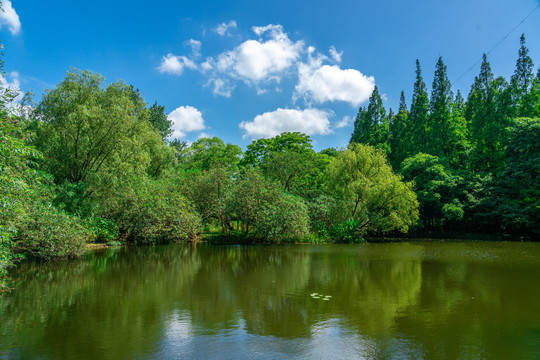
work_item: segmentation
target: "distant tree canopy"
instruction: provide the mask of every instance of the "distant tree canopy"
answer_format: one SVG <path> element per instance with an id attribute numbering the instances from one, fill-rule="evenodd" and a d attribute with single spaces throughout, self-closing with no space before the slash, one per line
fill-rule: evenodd
<path id="1" fill-rule="evenodd" d="M 380 99 L 378 87 L 374 90 L 367 108 L 360 108 L 355 123 L 350 143 L 368 144 L 384 150 L 388 155 L 393 168 L 415 183 L 423 226 L 442 228 L 474 227 L 475 222 L 491 230 L 523 232 L 537 232 L 531 226 L 533 219 L 537 219 L 536 198 L 530 193 L 534 188 L 530 174 L 519 181 L 511 181 L 519 174 L 526 174 L 516 166 L 517 133 L 521 139 L 519 154 L 525 154 L 519 161 L 529 164 L 529 169 L 536 169 L 530 161 L 537 158 L 534 145 L 535 119 L 515 120 L 519 118 L 537 118 L 540 113 L 540 68 L 534 73 L 534 66 L 522 34 L 515 71 L 509 82 L 502 77 L 495 77 L 484 53 L 480 69 L 465 101 L 459 91 L 454 98 L 446 66 L 441 58 L 437 60 L 430 96 L 422 76 L 420 62 L 416 60 L 416 73 L 410 109 L 405 105 L 405 93 L 401 93 L 399 111 L 395 114 L 387 114 Z M 508 195 L 512 183 L 513 199 Z M 500 199 L 506 199 L 503 206 Z"/>

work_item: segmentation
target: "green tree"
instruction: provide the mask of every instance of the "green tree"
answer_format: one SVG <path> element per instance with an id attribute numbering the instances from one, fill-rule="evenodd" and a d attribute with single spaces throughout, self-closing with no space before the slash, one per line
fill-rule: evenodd
<path id="1" fill-rule="evenodd" d="M 444 166 L 440 159 L 435 156 L 418 152 L 415 156 L 405 159 L 402 164 L 401 172 L 406 180 L 414 182 L 416 192 L 420 206 L 420 217 L 426 227 L 442 227 L 447 224 L 454 224 L 464 218 L 464 208 L 463 199 L 460 198 L 463 181 L 461 177 L 453 174 L 451 170 Z"/>
<path id="2" fill-rule="evenodd" d="M 410 148 L 408 152 L 408 156 L 427 150 L 427 129 L 429 110 L 429 99 L 426 87 L 422 77 L 420 64 L 418 58 L 416 61 L 416 79 L 414 85 L 410 112 L 409 113 L 409 130 L 410 134 L 409 138 L 411 139 Z"/>
<path id="3" fill-rule="evenodd" d="M 383 105 L 377 86 L 376 85 L 370 97 L 368 106 L 366 109 L 360 108 L 359 112 L 355 121 L 354 130 L 351 136 L 350 143 L 361 143 L 371 145 L 383 149 L 387 154 L 390 150 L 388 143 L 389 128 L 388 119 L 386 115 L 386 111 Z"/>
<path id="4" fill-rule="evenodd" d="M 164 140 L 172 134 L 172 122 L 165 113 L 165 107 L 161 105 L 157 105 L 157 100 L 149 109 L 149 120 L 153 127 L 158 131 L 162 138 Z"/>
<path id="5" fill-rule="evenodd" d="M 411 184 L 403 181 L 401 176 L 394 174 L 382 151 L 367 145 L 353 143 L 330 164 L 328 170 L 328 191 L 336 201 L 331 219 L 335 223 L 341 223 L 351 219 L 357 221 L 356 234 L 362 236 L 368 233 L 373 234 L 381 234 L 396 230 L 405 231 L 418 220 L 418 203 Z"/>
<path id="6" fill-rule="evenodd" d="M 247 237 L 255 237 L 274 242 L 292 241 L 301 239 L 309 233 L 309 221 L 308 208 L 302 199 L 291 194 L 286 193 L 275 183 L 267 179 L 255 169 L 247 168 L 242 171 L 235 183 L 228 207 L 230 217 L 240 222 L 242 233 Z"/>
<path id="7" fill-rule="evenodd" d="M 432 91 L 429 106 L 429 121 L 427 129 L 428 133 L 428 139 L 427 152 L 436 156 L 448 156 L 453 149 L 456 140 L 453 135 L 452 130 L 452 109 L 453 95 L 451 89 L 451 85 L 447 75 L 447 70 L 446 66 L 443 62 L 442 57 L 439 57 L 436 66 L 432 87 Z"/>
<path id="8" fill-rule="evenodd" d="M 485 54 L 484 54 L 479 75 L 475 79 L 470 91 L 465 111 L 465 116 L 470 125 L 471 142 L 473 146 L 473 158 L 471 162 L 472 170 L 486 172 L 495 171 L 501 167 L 504 161 L 504 150 L 507 139 L 506 129 L 510 124 L 509 120 L 510 100 L 510 94 L 507 82 L 501 77 L 494 79 L 490 65 Z"/>
<path id="9" fill-rule="evenodd" d="M 522 116 L 529 117 L 540 117 L 540 67 L 536 76 L 532 82 L 531 88 L 529 92 L 523 99 L 521 106 L 521 112 Z"/>
<path id="10" fill-rule="evenodd" d="M 389 157 L 391 163 L 394 169 L 399 169 L 400 163 L 406 158 L 412 140 L 408 131 L 409 119 L 409 113 L 407 109 L 404 92 L 401 90 L 399 109 L 397 114 L 391 119 L 389 127 L 390 135 L 390 145 L 391 149 Z"/>
<path id="11" fill-rule="evenodd" d="M 219 167 L 226 168 L 232 170 L 236 170 L 241 159 L 242 151 L 240 147 L 229 143 L 225 144 L 223 140 L 217 137 L 211 138 L 201 138 L 183 150 L 184 155 L 183 156 L 182 162 L 187 169 L 198 169 L 206 171 Z"/>
<path id="12" fill-rule="evenodd" d="M 540 236 L 540 118 L 523 118 L 517 120 L 510 132 L 510 138 L 506 153 L 506 165 L 500 177 L 494 180 L 490 196 L 486 198 L 480 207 L 484 219 L 491 224 L 501 227 L 505 230 L 531 234 L 535 236 Z"/>
<path id="13" fill-rule="evenodd" d="M 533 73 L 533 63 L 532 58 L 528 55 L 529 51 L 525 44 L 525 36 L 523 33 L 520 38 L 520 48 L 518 52 L 518 58 L 516 62 L 516 68 L 511 78 L 510 85 L 512 96 L 512 103 L 513 115 L 518 116 L 529 116 L 525 113 L 526 107 L 524 101 L 530 90 L 534 76 Z"/>
<path id="14" fill-rule="evenodd" d="M 113 220 L 118 227 L 121 239 L 131 243 L 150 243 L 172 241 L 184 241 L 197 238 L 200 228 L 201 219 L 191 203 L 179 190 L 183 185 L 178 182 L 183 182 L 182 178 L 171 177 L 163 179 L 150 179 L 143 177 L 134 177 L 125 181 L 110 189 L 106 197 L 100 199 L 100 214 L 103 218 Z"/>
<path id="15" fill-rule="evenodd" d="M 233 183 L 233 173 L 229 170 L 221 167 L 217 167 L 206 171 L 206 170 L 187 179 L 187 186 L 185 190 L 186 195 L 192 202 L 195 208 L 200 215 L 204 225 L 210 224 L 214 221 L 221 225 L 223 233 L 229 232 L 230 227 L 229 218 L 226 208 L 227 204 L 230 199 Z"/>
<path id="16" fill-rule="evenodd" d="M 241 163 L 244 166 L 257 166 L 270 154 L 276 152 L 284 152 L 289 151 L 302 152 L 312 150 L 311 139 L 308 135 L 303 134 L 299 132 L 286 132 L 269 139 L 262 138 L 257 140 L 253 140 L 248 146 Z"/>
<path id="17" fill-rule="evenodd" d="M 91 181 L 90 177 L 106 169 L 112 174 L 131 172 L 139 173 L 144 172 L 151 161 L 147 148 L 157 146 L 165 146 L 148 121 L 148 114 L 145 103 L 132 88 L 120 82 L 114 83 L 103 89 L 103 76 L 91 72 L 74 70 L 67 73 L 66 79 L 53 90 L 47 90 L 38 108 L 42 122 L 39 133 L 38 146 L 43 151 L 46 161 L 47 169 L 54 175 L 57 182 L 61 183 L 65 180 L 75 183 Z"/>
<path id="18" fill-rule="evenodd" d="M 248 145 L 244 158 L 242 162 L 246 165 L 259 167 L 263 175 L 269 179 L 278 182 L 285 191 L 305 197 L 311 197 L 320 190 L 322 183 L 322 178 L 321 176 L 328 161 L 327 155 L 318 154 L 312 149 L 310 136 L 296 132 L 290 133 L 286 132 L 269 139 L 259 139 Z"/>

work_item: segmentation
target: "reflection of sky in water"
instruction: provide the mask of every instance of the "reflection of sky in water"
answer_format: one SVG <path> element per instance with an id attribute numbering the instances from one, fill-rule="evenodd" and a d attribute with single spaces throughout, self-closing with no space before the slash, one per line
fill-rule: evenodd
<path id="1" fill-rule="evenodd" d="M 171 316 L 168 322 L 164 337 L 151 357 L 158 359 L 194 358 L 201 359 L 283 359 L 287 358 L 304 359 L 399 359 L 422 358 L 422 347 L 404 338 L 394 337 L 386 340 L 369 338 L 358 333 L 346 327 L 341 319 L 332 319 L 314 324 L 311 330 L 311 335 L 306 338 L 287 338 L 272 336 L 259 336 L 248 333 L 243 318 L 229 328 L 220 330 L 212 334 L 197 334 L 206 330 L 195 331 L 189 313 L 175 311 Z"/>
<path id="2" fill-rule="evenodd" d="M 540 359 L 540 289 L 537 285 L 540 274 L 540 243 L 398 243 L 355 246 L 327 246 L 179 247 L 131 248 L 113 253 L 97 253 L 83 261 L 40 264 L 27 262 L 18 266 L 12 274 L 18 289 L 0 296 L 0 359 L 201 359 L 459 359 L 479 358 L 502 359 Z"/>

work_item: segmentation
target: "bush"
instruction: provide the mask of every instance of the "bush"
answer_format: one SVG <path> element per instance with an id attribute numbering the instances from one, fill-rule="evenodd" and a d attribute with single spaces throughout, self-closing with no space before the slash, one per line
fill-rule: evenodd
<path id="1" fill-rule="evenodd" d="M 155 180 L 147 179 L 138 179 L 129 184 L 125 184 L 119 188 L 117 192 L 108 198 L 103 200 L 103 217 L 112 221 L 118 226 L 120 237 L 128 242 L 145 243 L 154 243 L 158 241 L 184 241 L 197 236 L 201 228 L 201 220 L 191 204 L 179 192 L 174 182 L 170 179 Z"/>
<path id="2" fill-rule="evenodd" d="M 85 250 L 85 245 L 91 239 L 91 235 L 81 223 L 78 218 L 70 215 L 61 210 L 45 204 L 39 206 L 35 206 L 31 211 L 27 220 L 20 228 L 15 238 L 15 251 L 19 253 L 24 253 L 41 259 L 48 260 L 61 257 L 73 257 L 81 255 Z"/>
<path id="3" fill-rule="evenodd" d="M 87 227 L 90 232 L 93 236 L 96 242 L 109 242 L 115 240 L 119 237 L 119 229 L 115 222 L 109 219 L 98 217 L 95 218 L 90 218 L 87 222 Z"/>
<path id="4" fill-rule="evenodd" d="M 264 238 L 273 242 L 278 242 L 298 240 L 303 238 L 309 233 L 309 219 L 307 206 L 302 199 L 287 193 L 275 191 L 272 197 L 270 197 L 266 203 L 262 204 L 260 220 L 255 224 L 256 233 L 259 237 Z"/>
<path id="5" fill-rule="evenodd" d="M 233 191 L 227 206 L 229 217 L 240 221 L 244 236 L 254 236 L 266 241 L 279 242 L 304 238 L 309 232 L 309 218 L 307 206 L 302 199 L 283 191 L 278 184 L 270 181 L 256 171 L 248 170 L 235 181 Z"/>

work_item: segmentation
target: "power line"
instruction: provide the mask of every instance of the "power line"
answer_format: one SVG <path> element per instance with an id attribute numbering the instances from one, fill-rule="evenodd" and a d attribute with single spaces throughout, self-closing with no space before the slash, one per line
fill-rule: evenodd
<path id="1" fill-rule="evenodd" d="M 523 23 L 539 8 L 540 8 L 540 4 L 539 4 L 524 18 L 515 26 L 501 39 L 492 47 L 486 53 L 486 55 L 488 55 L 505 40 Z M 477 65 L 483 60 L 479 59 L 469 68 L 460 76 L 453 82 L 451 83 L 451 87 L 452 86 L 465 76 L 468 73 Z"/>

